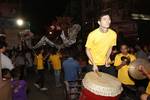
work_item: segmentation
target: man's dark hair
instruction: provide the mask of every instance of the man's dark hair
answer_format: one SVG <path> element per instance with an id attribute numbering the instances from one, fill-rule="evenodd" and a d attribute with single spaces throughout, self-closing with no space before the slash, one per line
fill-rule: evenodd
<path id="1" fill-rule="evenodd" d="M 108 10 L 105 10 L 100 13 L 97 18 L 99 21 L 100 21 L 102 17 L 107 15 L 111 16 L 109 8 Z"/>
<path id="2" fill-rule="evenodd" d="M 58 49 L 53 47 L 52 49 L 51 47 L 51 54 L 53 55 L 57 54 Z"/>
<path id="3" fill-rule="evenodd" d="M 129 48 L 127 43 L 122 43 L 120 46 L 120 50 L 122 46 L 127 46 L 127 48 Z"/>
<path id="4" fill-rule="evenodd" d="M 75 53 L 73 49 L 74 48 L 69 47 L 67 49 L 66 47 L 64 53 L 67 59 L 69 57 L 74 57 L 75 56 L 74 53 Z"/>
<path id="5" fill-rule="evenodd" d="M 0 49 L 4 48 L 2 47 L 7 47 L 7 46 L 6 42 L 2 41 L 0 41 Z"/>

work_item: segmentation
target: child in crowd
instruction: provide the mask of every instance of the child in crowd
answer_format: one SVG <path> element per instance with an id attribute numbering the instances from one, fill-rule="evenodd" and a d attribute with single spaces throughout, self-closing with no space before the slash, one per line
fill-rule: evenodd
<path id="1" fill-rule="evenodd" d="M 12 97 L 13 99 L 11 100 L 27 100 L 27 92 L 26 94 L 27 85 L 26 81 L 21 79 L 21 72 L 19 68 L 16 68 L 12 70 L 12 78 L 13 78 L 11 83 L 12 85 Z"/>

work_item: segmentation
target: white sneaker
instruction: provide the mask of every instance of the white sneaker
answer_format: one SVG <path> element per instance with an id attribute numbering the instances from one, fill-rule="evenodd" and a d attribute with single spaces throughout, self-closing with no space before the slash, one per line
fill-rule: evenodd
<path id="1" fill-rule="evenodd" d="M 40 88 L 39 84 L 35 83 L 34 82 L 34 86 L 38 88 Z"/>
<path id="2" fill-rule="evenodd" d="M 45 91 L 49 89 L 44 87 L 39 89 L 42 91 Z"/>

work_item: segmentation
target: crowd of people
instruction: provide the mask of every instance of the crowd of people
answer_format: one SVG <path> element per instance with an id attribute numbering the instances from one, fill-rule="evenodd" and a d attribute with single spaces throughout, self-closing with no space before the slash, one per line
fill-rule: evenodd
<path id="1" fill-rule="evenodd" d="M 45 85 L 45 70 L 47 70 L 51 73 L 53 72 L 55 79 L 55 84 L 56 88 L 63 87 L 63 82 L 75 81 L 81 78 L 81 75 L 85 75 L 88 71 L 98 71 L 107 73 L 114 76 L 118 78 L 123 85 L 124 90 L 121 96 L 124 98 L 119 100 L 131 100 L 131 97 L 127 94 L 133 94 L 133 90 L 136 89 L 140 92 L 139 97 L 143 100 L 149 100 L 150 90 L 150 84 L 148 85 L 149 80 L 142 81 L 140 84 L 130 77 L 129 72 L 128 74 L 129 65 L 131 62 L 139 58 L 150 60 L 150 44 L 129 46 L 131 45 L 124 43 L 119 46 L 116 46 L 117 35 L 113 30 L 109 29 L 111 21 L 109 14 L 103 14 L 98 18 L 98 23 L 100 27 L 95 30 L 89 34 L 86 44 L 85 43 L 86 53 L 83 46 L 82 52 L 78 49 L 76 44 L 66 48 L 59 50 L 53 47 L 45 47 L 47 46 L 40 47 L 35 50 L 26 48 L 25 50 L 14 49 L 6 51 L 7 46 L 5 42 L 0 41 L 0 60 L 2 71 L 2 80 L 11 80 L 12 90 L 12 96 L 13 100 L 27 100 L 27 89 L 28 77 L 32 77 L 32 74 L 36 73 L 36 80 L 34 86 L 42 91 L 46 91 L 49 89 Z M 143 67 L 139 70 L 142 72 L 149 78 L 149 74 Z M 142 90 L 138 87 L 143 87 L 144 89 Z"/>
<path id="2" fill-rule="evenodd" d="M 13 100 L 27 100 L 27 87 L 28 79 L 33 77 L 35 72 L 36 79 L 34 84 L 33 85 L 42 91 L 45 91 L 49 89 L 46 87 L 45 86 L 45 71 L 50 71 L 48 72 L 55 74 L 53 75 L 55 78 L 55 84 L 56 88 L 59 88 L 63 86 L 63 82 L 62 82 L 61 78 L 63 78 L 63 81 L 76 81 L 81 70 L 80 71 L 81 68 L 79 62 L 76 58 L 74 54 L 77 54 L 73 52 L 76 52 L 74 48 L 73 47 L 67 48 L 64 49 L 59 51 L 57 48 L 52 48 L 52 47 L 48 49 L 46 47 L 42 47 L 35 50 L 32 50 L 28 49 L 23 51 L 19 51 L 19 49 L 14 50 L 6 50 L 7 45 L 6 44 L 5 42 L 0 42 L 1 59 L 2 69 L 2 79 L 5 80 L 12 80 L 11 84 L 12 84 L 13 93 L 12 94 Z M 62 77 L 62 72 L 63 74 L 64 77 Z M 80 61 L 81 63 L 81 58 Z"/>
<path id="3" fill-rule="evenodd" d="M 2 70 L 2 76 L 4 80 L 12 79 L 13 93 L 13 100 L 21 100 L 16 98 L 20 97 L 25 99 L 20 99 L 23 100 L 27 100 L 26 88 L 27 86 L 27 80 L 29 75 L 33 76 L 32 75 L 33 72 L 36 72 L 36 79 L 37 79 L 34 84 L 34 85 L 42 91 L 45 91 L 49 89 L 45 87 L 45 70 L 53 70 L 54 75 L 55 79 L 55 86 L 58 88 L 63 86 L 63 83 L 61 79 L 63 72 L 63 81 L 75 81 L 79 79 L 79 76 L 91 71 L 87 61 L 87 57 L 86 56 L 83 52 L 79 54 L 78 55 L 79 51 L 72 47 L 68 48 L 66 48 L 63 50 L 57 51 L 59 50 L 55 48 L 45 49 L 44 47 L 40 48 L 33 52 L 32 50 L 26 50 L 26 52 L 17 51 L 15 56 L 10 56 L 14 54 L 16 53 L 12 52 L 13 54 L 7 53 L 5 51 L 7 46 L 5 42 L 1 42 L 0 45 L 1 56 Z M 109 70 L 113 71 L 112 75 L 118 78 L 122 84 L 126 87 L 127 86 L 135 87 L 135 82 L 130 77 L 128 73 L 128 64 L 138 58 L 141 58 L 149 60 L 149 54 L 150 48 L 149 50 L 148 45 L 143 46 L 143 48 L 140 46 L 131 47 L 126 44 L 122 44 L 119 49 L 117 47 L 113 47 L 112 52 L 110 56 L 111 60 L 111 67 L 112 68 L 108 67 Z M 143 84 L 141 84 L 141 86 L 146 87 L 147 85 L 148 81 L 146 81 L 147 83 Z M 124 59 L 128 58 L 129 60 L 124 62 L 123 57 L 125 57 Z M 125 94 L 128 94 L 130 90 L 127 90 Z M 149 90 L 147 87 L 147 91 L 149 94 Z M 106 68 L 105 70 L 109 72 Z M 21 95 L 22 96 L 17 96 L 17 95 Z M 10 57 L 12 58 L 7 58 Z"/>

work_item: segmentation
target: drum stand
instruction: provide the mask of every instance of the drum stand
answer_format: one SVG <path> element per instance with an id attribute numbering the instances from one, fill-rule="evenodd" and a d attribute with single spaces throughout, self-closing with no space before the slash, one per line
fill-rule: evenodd
<path id="1" fill-rule="evenodd" d="M 75 81 L 66 81 L 64 82 L 65 88 L 65 92 L 64 90 L 65 96 L 65 100 L 78 100 L 80 95 L 81 87 L 82 89 L 81 80 L 77 80 Z"/>

